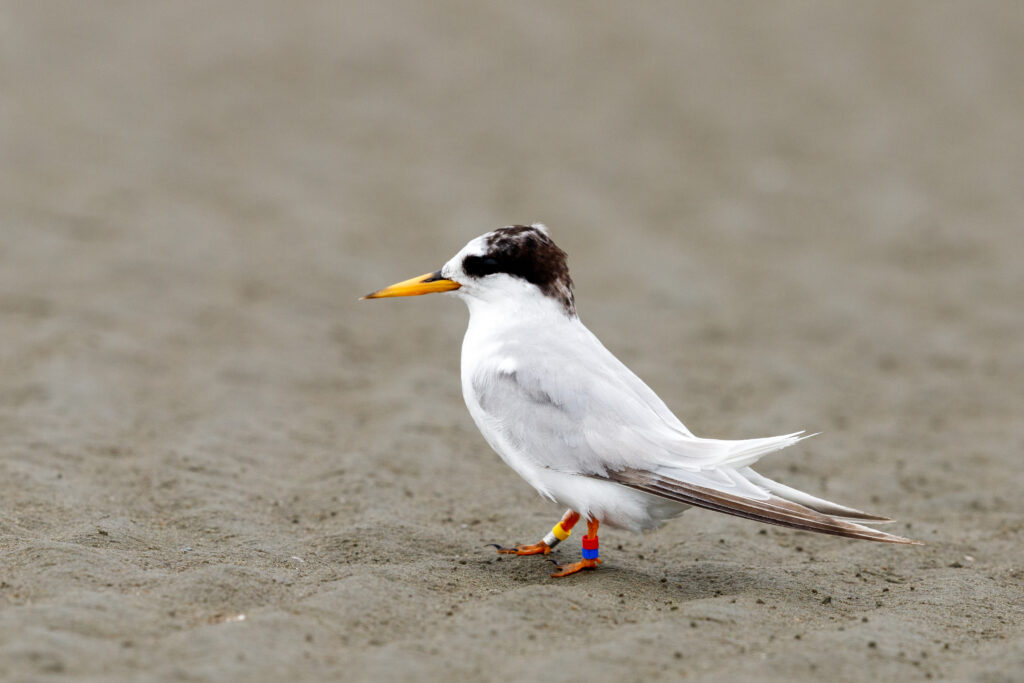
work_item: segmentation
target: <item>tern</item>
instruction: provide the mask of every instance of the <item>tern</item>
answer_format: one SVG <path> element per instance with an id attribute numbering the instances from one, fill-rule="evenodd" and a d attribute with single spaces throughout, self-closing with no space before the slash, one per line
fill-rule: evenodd
<path id="1" fill-rule="evenodd" d="M 566 254 L 553 242 L 544 224 L 505 226 L 473 239 L 437 271 L 391 285 L 361 298 L 374 299 L 445 292 L 464 300 L 471 314 L 461 351 L 461 380 L 464 399 L 472 418 L 490 447 L 543 497 L 568 508 L 559 522 L 538 543 L 496 548 L 500 554 L 548 555 L 581 518 L 587 521 L 581 561 L 558 566 L 552 577 L 563 577 L 600 565 L 598 534 L 600 523 L 637 532 L 656 528 L 694 506 L 770 524 L 858 539 L 905 544 L 920 543 L 864 526 L 893 520 L 833 503 L 766 478 L 751 468 L 761 457 L 805 439 L 804 432 L 736 441 L 696 437 L 649 387 L 612 354 L 578 318 Z"/>

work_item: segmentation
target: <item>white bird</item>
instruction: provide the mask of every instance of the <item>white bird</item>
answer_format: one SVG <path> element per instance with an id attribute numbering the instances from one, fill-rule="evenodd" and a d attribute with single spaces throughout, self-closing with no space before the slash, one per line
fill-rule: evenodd
<path id="1" fill-rule="evenodd" d="M 599 565 L 597 531 L 600 523 L 635 531 L 657 528 L 692 505 L 771 524 L 855 538 L 894 543 L 919 543 L 863 525 L 892 521 L 818 498 L 763 477 L 750 467 L 764 455 L 799 442 L 803 432 L 765 438 L 726 441 L 696 437 L 653 391 L 608 350 L 578 319 L 565 253 L 552 241 L 544 225 L 502 227 L 472 240 L 438 271 L 389 286 L 362 298 L 367 299 L 447 292 L 465 300 L 471 316 L 462 347 L 461 376 L 465 404 L 485 439 L 503 460 L 543 496 L 568 508 L 561 521 L 538 543 L 498 549 L 499 553 L 526 555 L 549 553 L 581 517 L 588 522 L 582 561 L 558 567 L 555 578 Z"/>

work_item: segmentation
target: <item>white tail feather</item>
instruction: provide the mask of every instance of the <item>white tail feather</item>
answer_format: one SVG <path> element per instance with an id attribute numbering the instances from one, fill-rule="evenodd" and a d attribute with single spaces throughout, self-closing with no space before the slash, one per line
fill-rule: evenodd
<path id="1" fill-rule="evenodd" d="M 817 435 L 800 436 L 805 433 L 801 431 L 794 433 L 780 436 L 736 441 L 728 454 L 715 465 L 718 466 L 726 466 L 738 469 L 754 464 L 763 456 L 790 446 L 802 440 Z"/>

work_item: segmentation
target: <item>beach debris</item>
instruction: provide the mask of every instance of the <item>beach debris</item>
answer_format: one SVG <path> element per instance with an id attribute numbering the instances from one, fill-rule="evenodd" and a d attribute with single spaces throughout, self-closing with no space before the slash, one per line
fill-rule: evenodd
<path id="1" fill-rule="evenodd" d="M 217 613 L 207 618 L 207 623 L 212 624 L 241 622 L 246 620 L 246 616 L 244 613 L 240 613 L 231 615 L 226 615 L 223 613 Z"/>

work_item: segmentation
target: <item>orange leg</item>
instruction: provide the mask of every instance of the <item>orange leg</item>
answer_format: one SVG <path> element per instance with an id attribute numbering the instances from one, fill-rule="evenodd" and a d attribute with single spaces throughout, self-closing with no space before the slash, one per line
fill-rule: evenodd
<path id="1" fill-rule="evenodd" d="M 551 549 L 567 537 L 580 517 L 578 513 L 570 509 L 566 511 L 559 523 L 539 543 L 527 545 L 521 544 L 511 548 L 507 548 L 494 544 L 490 544 L 496 547 L 499 554 L 529 555 L 542 554 L 546 555 L 550 553 Z"/>
<path id="2" fill-rule="evenodd" d="M 583 559 L 579 562 L 557 566 L 558 572 L 551 574 L 551 577 L 556 578 L 564 577 L 588 569 L 595 569 L 601 562 L 598 556 L 598 533 L 599 523 L 596 518 L 587 520 L 588 529 L 588 533 L 583 539 Z"/>

